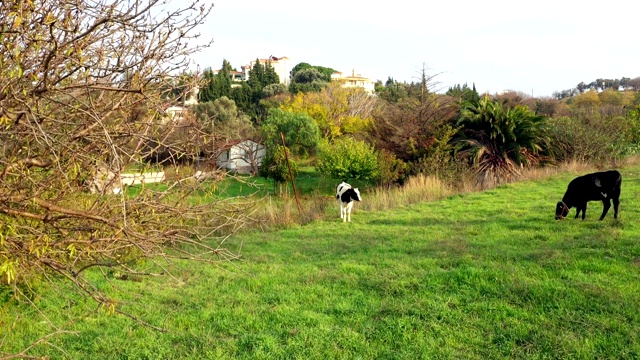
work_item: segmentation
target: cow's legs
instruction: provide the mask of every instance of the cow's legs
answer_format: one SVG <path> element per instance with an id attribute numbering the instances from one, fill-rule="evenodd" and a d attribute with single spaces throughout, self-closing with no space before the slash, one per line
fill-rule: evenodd
<path id="1" fill-rule="evenodd" d="M 613 199 L 614 211 L 614 217 L 616 220 L 618 216 L 619 204 L 620 202 L 618 197 L 617 197 Z"/>
<path id="2" fill-rule="evenodd" d="M 342 215 L 343 222 L 346 222 L 347 220 L 348 212 L 348 208 L 349 204 L 343 204 L 343 217 Z"/>
<path id="3" fill-rule="evenodd" d="M 342 202 L 343 201 L 338 202 L 340 203 L 340 215 L 341 219 L 344 219 L 345 210 L 344 205 Z"/>
<path id="4" fill-rule="evenodd" d="M 609 199 L 605 199 L 607 200 L 603 200 L 603 211 L 601 216 L 599 220 L 603 220 L 611 206 L 611 203 Z M 618 217 L 616 216 L 614 215 L 614 217 Z M 616 212 L 617 214 L 617 211 Z"/>
<path id="5" fill-rule="evenodd" d="M 353 206 L 353 202 L 349 202 L 346 206 L 346 211 L 345 220 L 343 220 L 343 222 L 346 221 L 351 222 L 351 211 Z"/>
<path id="6" fill-rule="evenodd" d="M 584 220 L 586 215 L 587 202 L 586 204 L 586 202 L 584 203 L 577 204 L 576 209 L 576 214 L 575 218 L 576 220 L 579 216 L 581 211 L 582 213 L 582 220 Z"/>
<path id="7" fill-rule="evenodd" d="M 619 201 L 620 193 L 620 187 L 617 187 L 617 189 L 614 189 L 611 199 L 613 200 L 614 210 L 614 218 L 617 219 L 619 209 L 620 199 Z"/>

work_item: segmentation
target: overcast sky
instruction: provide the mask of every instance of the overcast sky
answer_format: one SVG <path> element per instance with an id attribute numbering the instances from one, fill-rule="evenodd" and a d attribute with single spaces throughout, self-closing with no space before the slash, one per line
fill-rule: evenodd
<path id="1" fill-rule="evenodd" d="M 214 0 L 215 5 L 201 33 L 204 38 L 215 40 L 212 46 L 193 58 L 200 68 L 220 68 L 223 59 L 227 59 L 236 69 L 256 58 L 288 56 L 293 66 L 300 62 L 329 67 L 345 73 L 355 72 L 384 82 L 389 76 L 400 81 L 418 81 L 423 65 L 442 91 L 455 84 L 475 84 L 478 91 L 494 93 L 509 90 L 521 91 L 536 96 L 550 96 L 553 92 L 575 87 L 580 81 L 589 82 L 599 78 L 640 77 L 640 52 L 637 13 L 639 6 L 635 0 L 614 0 L 591 2 L 560 0 L 514 1 L 490 0 L 391 1 L 337 0 L 310 1 L 291 0 Z"/>

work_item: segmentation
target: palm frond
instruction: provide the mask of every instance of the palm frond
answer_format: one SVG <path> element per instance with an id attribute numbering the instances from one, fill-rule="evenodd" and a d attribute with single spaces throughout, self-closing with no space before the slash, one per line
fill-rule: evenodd
<path id="1" fill-rule="evenodd" d="M 521 168 L 538 163 L 538 154 L 542 148 L 541 144 L 546 143 L 545 135 L 546 118 L 534 114 L 527 106 L 518 106 L 507 109 L 504 105 L 486 96 L 476 102 L 465 103 L 461 118 L 458 123 L 461 129 L 459 133 L 462 146 L 461 154 L 467 156 L 472 161 L 481 182 L 494 181 L 501 179 L 507 179 L 519 174 Z"/>

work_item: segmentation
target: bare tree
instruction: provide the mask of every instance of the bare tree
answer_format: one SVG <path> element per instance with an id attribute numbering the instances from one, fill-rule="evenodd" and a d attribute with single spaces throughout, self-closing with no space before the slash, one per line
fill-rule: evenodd
<path id="1" fill-rule="evenodd" d="M 139 273 L 146 271 L 137 268 L 140 259 L 149 259 L 159 272 L 172 258 L 185 257 L 211 261 L 233 257 L 222 245 L 229 234 L 243 224 L 248 204 L 220 200 L 204 205 L 189 205 L 189 196 L 200 184 L 193 179 L 174 177 L 167 191 L 156 191 L 144 186 L 138 194 L 90 194 L 85 187 L 102 163 L 116 175 L 130 167 L 145 168 L 141 160 L 157 147 L 176 149 L 186 155 L 208 145 L 200 130 L 182 121 L 163 121 L 166 95 L 172 90 L 173 75 L 183 73 L 189 63 L 189 56 L 202 48 L 192 44 L 199 35 L 194 33 L 212 9 L 197 2 L 169 6 L 160 0 L 34 0 L 0 2 L 0 184 L 0 286 L 12 287 L 17 297 L 29 288 L 15 284 L 28 284 L 31 278 L 55 274 L 68 280 L 100 304 L 122 313 L 115 300 L 107 298 L 83 275 L 90 268 L 118 267 L 121 272 Z M 202 239 L 216 237 L 219 245 L 207 245 Z"/>
<path id="2" fill-rule="evenodd" d="M 430 94 L 423 99 L 420 94 L 418 98 L 408 98 L 396 103 L 387 103 L 380 107 L 374 114 L 374 125 L 370 132 L 378 149 L 384 149 L 391 152 L 404 161 L 415 162 L 428 153 L 439 140 L 436 135 L 441 127 L 452 123 L 458 112 L 458 105 L 454 98 L 437 94 Z"/>
<path id="3" fill-rule="evenodd" d="M 261 163 L 266 151 L 265 147 L 261 144 L 255 142 L 251 140 L 246 140 L 237 144 L 240 151 L 236 156 L 229 159 L 231 160 L 238 161 L 244 165 L 245 169 L 239 169 L 240 171 L 249 173 L 253 175 L 258 174 Z"/>

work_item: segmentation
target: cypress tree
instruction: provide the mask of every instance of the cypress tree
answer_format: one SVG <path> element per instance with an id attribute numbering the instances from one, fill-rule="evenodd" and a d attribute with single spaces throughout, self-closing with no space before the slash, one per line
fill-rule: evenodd
<path id="1" fill-rule="evenodd" d="M 214 74 L 214 72 L 211 68 L 205 69 L 203 75 L 205 80 L 205 84 L 199 95 L 200 101 L 205 102 L 212 101 L 224 96 L 229 97 L 231 93 L 231 64 L 225 59 L 218 74 Z"/>
<path id="2" fill-rule="evenodd" d="M 204 81 L 205 84 L 199 93 L 199 98 L 200 102 L 206 102 L 215 100 L 214 90 L 214 86 L 215 76 L 213 70 L 210 68 L 206 68 L 203 73 Z"/>
<path id="3" fill-rule="evenodd" d="M 265 71 L 263 66 L 260 62 L 258 58 L 256 58 L 255 63 L 252 67 L 249 72 L 249 78 L 246 82 L 256 91 L 261 91 L 263 87 L 262 83 L 264 76 Z"/>
<path id="4" fill-rule="evenodd" d="M 229 97 L 231 90 L 231 66 L 229 62 L 225 59 L 223 62 L 222 67 L 219 72 L 216 76 L 215 81 L 215 89 L 216 99 L 224 96 Z"/>
<path id="5" fill-rule="evenodd" d="M 280 80 L 278 75 L 275 70 L 270 61 L 264 66 L 264 76 L 262 80 L 262 88 L 272 84 L 276 84 L 280 83 Z"/>

